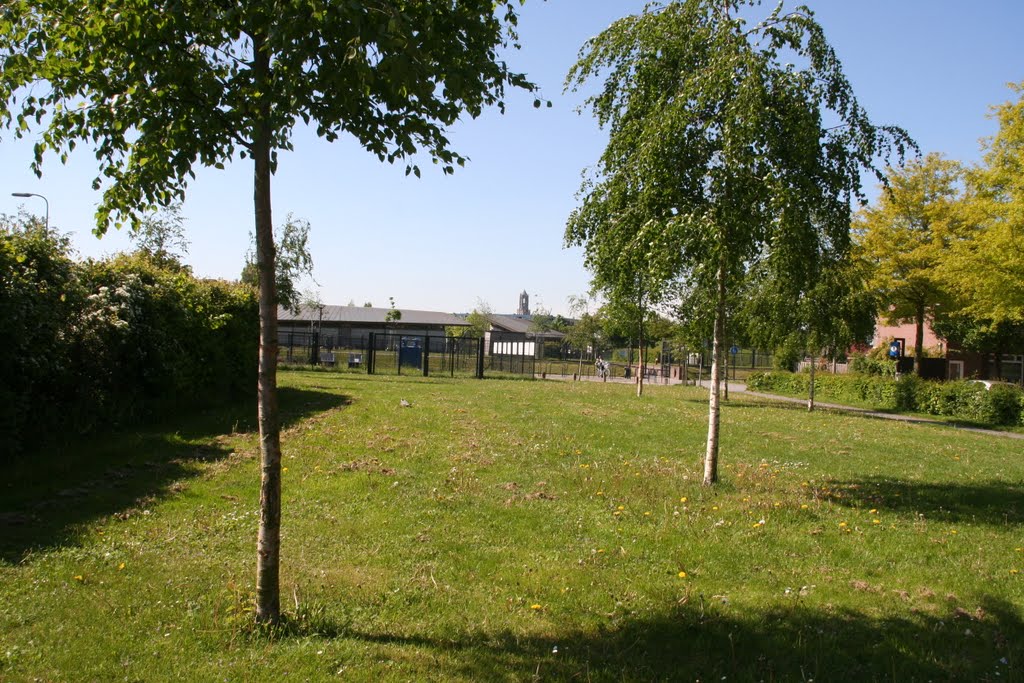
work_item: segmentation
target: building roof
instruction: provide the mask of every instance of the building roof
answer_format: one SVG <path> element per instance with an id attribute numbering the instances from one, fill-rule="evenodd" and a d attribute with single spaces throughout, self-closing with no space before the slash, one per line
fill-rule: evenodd
<path id="1" fill-rule="evenodd" d="M 539 331 L 534 328 L 532 317 L 512 315 L 489 314 L 488 319 L 493 327 L 499 330 L 509 332 L 527 334 L 531 336 L 548 338 L 553 339 L 559 339 L 565 336 L 562 332 L 554 330 Z"/>
<path id="2" fill-rule="evenodd" d="M 401 312 L 401 319 L 390 323 L 386 318 L 391 309 L 371 307 L 324 305 L 321 319 L 326 323 L 342 323 L 370 325 L 383 325 L 387 324 L 409 326 L 419 325 L 448 326 L 470 326 L 465 319 L 453 314 L 440 312 L 403 309 L 395 309 Z M 278 320 L 285 323 L 320 321 L 320 308 L 313 306 L 302 306 L 297 313 L 278 307 Z"/>

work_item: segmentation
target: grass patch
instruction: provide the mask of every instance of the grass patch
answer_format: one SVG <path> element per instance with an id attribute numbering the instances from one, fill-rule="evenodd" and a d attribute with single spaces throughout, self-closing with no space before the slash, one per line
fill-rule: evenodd
<path id="1" fill-rule="evenodd" d="M 707 400 L 696 388 L 649 386 L 638 400 L 632 386 L 609 383 L 478 381 L 288 372 L 281 406 L 286 410 L 282 587 L 290 618 L 271 633 L 250 626 L 259 476 L 251 407 L 167 429 L 103 440 L 52 458 L 78 465 L 21 467 L 5 490 L 0 514 L 0 679 L 87 680 L 533 680 L 1023 680 L 1024 461 L 1017 442 L 911 424 L 888 424 L 854 415 L 814 414 L 732 398 L 723 415 L 722 485 L 708 491 L 699 485 Z M 130 463 L 130 477 L 105 477 Z M 79 495 L 59 495 L 91 481 Z"/>

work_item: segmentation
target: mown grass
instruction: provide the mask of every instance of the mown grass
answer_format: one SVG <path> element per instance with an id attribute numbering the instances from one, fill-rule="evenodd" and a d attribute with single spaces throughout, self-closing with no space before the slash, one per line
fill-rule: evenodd
<path id="1" fill-rule="evenodd" d="M 250 625 L 259 477 L 251 405 L 89 445 L 14 469 L 0 506 L 0 680 L 723 680 L 1024 681 L 1024 483 L 1021 443 L 934 426 L 900 424 L 733 398 L 723 413 L 722 482 L 712 490 L 699 486 L 707 414 L 705 396 L 694 388 L 650 386 L 638 400 L 629 384 L 453 380 L 289 372 L 282 405 L 286 413 L 282 585 L 289 623 L 275 633 L 256 633 Z"/>

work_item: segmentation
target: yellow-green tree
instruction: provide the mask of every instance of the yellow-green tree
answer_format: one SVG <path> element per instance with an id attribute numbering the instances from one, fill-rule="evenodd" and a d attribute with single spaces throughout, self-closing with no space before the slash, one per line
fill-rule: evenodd
<path id="1" fill-rule="evenodd" d="M 1010 86 L 1019 99 L 993 107 L 993 117 L 999 121 L 999 132 L 988 141 L 983 163 L 967 174 L 967 195 L 963 204 L 965 221 L 969 227 L 966 237 L 953 245 L 939 273 L 950 285 L 960 302 L 962 312 L 974 319 L 986 321 L 989 326 L 1014 325 L 1024 322 L 1024 82 Z"/>
<path id="2" fill-rule="evenodd" d="M 868 285 L 877 293 L 887 324 L 913 322 L 916 327 L 914 344 L 915 372 L 919 373 L 923 349 L 923 336 L 926 320 L 934 316 L 936 307 L 949 300 L 947 284 L 939 269 L 946 252 L 963 234 L 962 198 L 963 192 L 963 169 L 959 163 L 933 153 L 909 162 L 901 169 L 889 169 L 888 186 L 880 195 L 876 203 L 860 212 L 853 225 L 858 254 L 873 270 Z"/>

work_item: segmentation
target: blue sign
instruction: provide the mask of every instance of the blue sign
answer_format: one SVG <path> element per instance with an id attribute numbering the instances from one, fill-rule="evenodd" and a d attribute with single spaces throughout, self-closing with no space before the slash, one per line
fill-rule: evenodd
<path id="1" fill-rule="evenodd" d="M 889 348 L 888 354 L 890 358 L 899 358 L 901 354 L 901 347 L 900 342 L 894 341 L 890 343 Z"/>
<path id="2" fill-rule="evenodd" d="M 730 349 L 730 353 L 735 356 L 739 351 L 739 347 L 733 345 Z"/>

